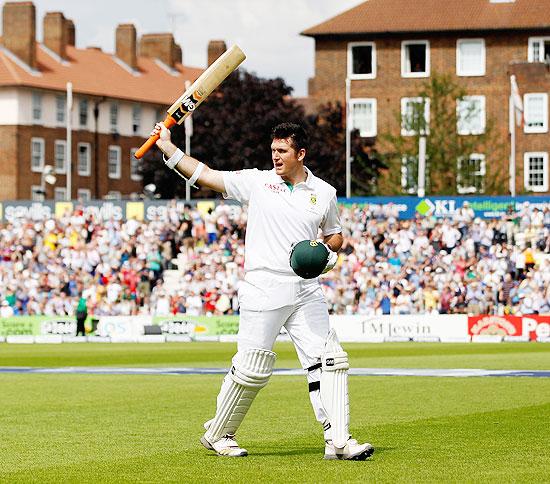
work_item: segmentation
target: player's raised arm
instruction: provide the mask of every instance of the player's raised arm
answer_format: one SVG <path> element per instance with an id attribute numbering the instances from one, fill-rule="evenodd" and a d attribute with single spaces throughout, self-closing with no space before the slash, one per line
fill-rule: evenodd
<path id="1" fill-rule="evenodd" d="M 170 130 L 165 127 L 163 123 L 157 123 L 151 135 L 160 135 L 156 143 L 160 150 L 163 152 L 166 165 L 171 169 L 177 171 L 180 175 L 189 180 L 191 185 L 198 183 L 200 186 L 208 188 L 221 193 L 225 192 L 223 176 L 221 171 L 212 169 L 194 158 L 185 154 L 172 143 Z"/>

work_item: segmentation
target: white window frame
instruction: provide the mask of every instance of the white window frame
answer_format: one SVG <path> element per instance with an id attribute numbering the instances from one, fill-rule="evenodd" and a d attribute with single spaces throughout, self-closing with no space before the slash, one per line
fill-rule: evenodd
<path id="1" fill-rule="evenodd" d="M 55 140 L 54 145 L 54 166 L 56 173 L 61 174 L 66 174 L 67 168 L 67 157 L 66 144 L 66 140 Z M 57 150 L 58 146 L 63 146 L 63 157 L 62 164 L 61 168 L 58 168 L 58 163 Z"/>
<path id="2" fill-rule="evenodd" d="M 111 145 L 108 148 L 107 166 L 108 170 L 108 177 L 111 179 L 121 179 L 121 146 Z M 116 158 L 114 167 L 115 169 L 113 172 L 111 169 L 111 153 L 116 153 Z"/>
<path id="3" fill-rule="evenodd" d="M 89 101 L 87 98 L 83 98 L 79 100 L 78 107 L 78 113 L 79 127 L 83 128 L 87 128 L 89 123 Z M 85 123 L 82 123 L 82 118 L 84 114 L 85 118 Z M 85 109 L 83 109 L 83 106 L 85 106 Z"/>
<path id="4" fill-rule="evenodd" d="M 548 159 L 548 152 L 525 152 L 524 155 L 524 185 L 525 189 L 535 192 L 547 192 L 549 188 Z M 539 157 L 543 159 L 543 166 L 542 170 L 543 174 L 543 184 L 540 186 L 536 186 L 530 185 L 529 180 L 530 169 L 529 162 L 531 158 L 535 158 Z"/>
<path id="5" fill-rule="evenodd" d="M 543 47 L 545 42 L 550 42 L 550 37 L 530 37 L 528 40 L 528 62 L 545 62 L 544 55 L 544 48 L 540 48 L 542 46 L 539 46 L 539 51 L 537 58 L 534 57 L 533 52 L 535 43 L 541 43 Z"/>
<path id="6" fill-rule="evenodd" d="M 44 138 L 32 137 L 30 145 L 30 156 L 31 172 L 37 172 L 41 173 L 43 171 L 45 164 L 45 142 Z M 38 166 L 33 164 L 33 158 L 34 154 L 33 149 L 35 142 L 40 146 L 40 157 Z"/>
<path id="7" fill-rule="evenodd" d="M 135 135 L 139 134 L 141 126 L 142 114 L 142 109 L 140 105 L 139 104 L 136 104 L 132 105 L 132 133 Z"/>
<path id="8" fill-rule="evenodd" d="M 44 201 L 45 199 L 45 195 L 42 191 L 42 187 L 39 185 L 31 185 L 30 190 L 30 199 L 33 201 Z"/>
<path id="9" fill-rule="evenodd" d="M 468 159 L 472 161 L 472 159 L 480 161 L 480 171 L 473 173 L 473 176 L 482 176 L 482 189 L 478 190 L 475 186 L 464 186 L 460 184 L 461 172 L 461 164 L 463 159 L 459 158 L 457 161 L 457 192 L 460 194 L 483 193 L 485 192 L 486 161 L 485 155 L 480 153 L 472 153 Z"/>
<path id="10" fill-rule="evenodd" d="M 91 200 L 91 190 L 86 188 L 78 188 L 77 191 L 77 199 L 79 199 L 83 201 L 83 202 L 87 202 Z"/>
<path id="11" fill-rule="evenodd" d="M 523 98 L 524 112 L 524 133 L 548 133 L 548 93 L 526 93 Z M 528 126 L 529 118 L 529 109 L 528 111 L 529 102 L 528 104 L 529 99 L 535 97 L 542 97 L 543 119 L 543 126 Z"/>
<path id="12" fill-rule="evenodd" d="M 109 105 L 109 120 L 110 130 L 113 134 L 114 133 L 118 132 L 119 110 L 119 106 L 117 102 L 116 101 L 112 101 Z"/>
<path id="13" fill-rule="evenodd" d="M 376 46 L 375 42 L 349 42 L 347 52 L 347 71 L 349 79 L 375 79 L 377 75 L 377 65 Z M 362 47 L 364 46 L 371 47 L 371 57 L 372 73 L 368 74 L 357 74 L 353 73 L 353 47 Z"/>
<path id="14" fill-rule="evenodd" d="M 429 77 L 431 68 L 430 57 L 430 42 L 427 40 L 407 40 L 401 42 L 401 76 L 404 78 L 422 78 Z M 421 72 L 408 72 L 406 68 L 407 64 L 407 47 L 414 44 L 424 44 L 426 49 L 426 56 L 425 71 Z"/>
<path id="15" fill-rule="evenodd" d="M 104 198 L 104 199 L 111 200 L 116 200 L 118 201 L 122 199 L 121 192 L 119 191 L 114 190 L 110 190 Z"/>
<path id="16" fill-rule="evenodd" d="M 414 97 L 402 97 L 401 100 L 401 136 L 414 136 L 418 134 L 416 131 L 407 129 L 403 126 L 405 118 L 406 112 L 406 107 L 408 102 L 412 102 L 419 103 L 425 101 L 424 108 L 424 115 L 426 126 L 426 134 L 429 134 L 430 110 L 430 98 Z"/>
<path id="17" fill-rule="evenodd" d="M 79 142 L 77 145 L 77 174 L 80 176 L 90 176 L 91 172 L 91 144 L 86 142 Z M 80 159 L 80 150 L 81 146 L 86 146 L 88 155 L 86 162 L 86 170 L 81 170 Z"/>
<path id="18" fill-rule="evenodd" d="M 56 123 L 59 125 L 65 125 L 66 119 L 66 97 L 59 94 L 55 96 L 56 110 Z"/>
<path id="19" fill-rule="evenodd" d="M 143 177 L 139 172 L 138 168 L 140 163 L 139 160 L 135 158 L 135 153 L 137 152 L 138 148 L 131 148 L 130 151 L 130 176 L 131 180 L 136 181 L 142 181 Z"/>
<path id="20" fill-rule="evenodd" d="M 457 133 L 460 135 L 479 135 L 484 133 L 486 128 L 486 97 L 482 95 L 468 95 L 470 96 L 465 96 L 461 99 L 457 99 L 456 105 L 457 121 Z M 464 126 L 465 122 L 461 121 L 461 103 L 472 102 L 475 101 L 479 101 L 480 105 L 479 116 L 481 117 L 479 125 L 479 130 L 475 131 L 471 130 L 471 126 Z"/>
<path id="21" fill-rule="evenodd" d="M 485 76 L 486 72 L 486 50 L 485 39 L 481 38 L 469 38 L 465 39 L 458 39 L 456 47 L 456 68 L 457 76 L 464 77 L 470 77 Z M 461 57 L 462 57 L 460 48 L 462 44 L 469 43 L 473 42 L 477 42 L 481 43 L 482 48 L 481 53 L 481 69 L 477 71 L 470 72 L 461 70 Z"/>
<path id="22" fill-rule="evenodd" d="M 67 195 L 67 191 L 66 187 L 55 187 L 54 190 L 54 200 L 59 201 L 63 201 L 67 200 L 66 193 Z"/>
<path id="23" fill-rule="evenodd" d="M 33 123 L 39 123 L 42 121 L 43 107 L 43 98 L 42 93 L 36 91 L 32 91 L 31 96 L 31 115 Z"/>
<path id="24" fill-rule="evenodd" d="M 373 137 L 377 136 L 377 100 L 374 98 L 351 98 L 350 101 L 350 117 L 352 129 L 356 129 L 354 121 L 354 110 L 356 105 L 369 104 L 371 105 L 372 113 L 372 124 L 373 128 L 369 131 L 360 132 L 360 137 Z"/>

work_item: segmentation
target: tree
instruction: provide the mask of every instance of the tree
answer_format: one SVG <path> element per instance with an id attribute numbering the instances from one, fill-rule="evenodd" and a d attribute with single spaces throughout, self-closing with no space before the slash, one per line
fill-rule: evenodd
<path id="1" fill-rule="evenodd" d="M 234 170 L 250 168 L 268 169 L 272 167 L 270 151 L 270 132 L 273 126 L 283 121 L 305 123 L 304 110 L 290 95 L 292 89 L 281 79 L 262 79 L 244 70 L 239 70 L 228 77 L 217 90 L 208 97 L 193 115 L 194 124 L 191 151 L 191 155 L 215 168 L 226 170 Z M 185 196 L 185 185 L 181 179 L 159 165 L 160 157 L 157 149 L 144 162 L 144 183 L 155 183 L 164 199 L 176 196 Z M 183 147 L 185 134 L 183 124 L 172 128 L 172 139 L 177 146 Z M 214 194 L 205 189 L 193 193 L 193 198 L 213 196 Z"/>
<path id="2" fill-rule="evenodd" d="M 420 136 L 426 135 L 426 194 L 452 195 L 457 193 L 459 186 L 462 193 L 486 192 L 501 193 L 505 190 L 504 175 L 497 161 L 504 154 L 504 147 L 495 134 L 493 121 L 488 118 L 484 127 L 479 122 L 480 107 L 466 93 L 465 89 L 454 83 L 450 76 L 436 73 L 425 83 L 413 102 L 409 103 L 405 113 L 397 115 L 402 131 L 401 135 L 387 134 L 382 136 L 381 143 L 385 161 L 389 169 L 388 175 L 385 180 L 385 190 L 391 193 L 409 192 L 416 193 L 418 169 L 418 149 Z"/>
<path id="3" fill-rule="evenodd" d="M 345 148 L 344 109 L 340 103 L 329 103 L 318 108 L 316 113 L 307 115 L 301 105 L 290 96 L 292 88 L 286 85 L 282 79 L 262 79 L 244 70 L 240 70 L 227 78 L 220 87 L 206 99 L 193 115 L 194 126 L 191 147 L 191 155 L 215 168 L 226 170 L 236 170 L 246 168 L 268 169 L 272 167 L 270 149 L 270 131 L 279 122 L 295 122 L 303 124 L 310 136 L 310 145 L 305 164 L 318 176 L 331 183 L 342 196 L 345 190 Z M 144 184 L 155 183 L 162 198 L 183 197 L 185 193 L 185 185 L 179 176 L 164 168 L 159 151 L 154 149 L 145 157 L 142 170 Z M 369 193 L 371 181 L 362 186 L 361 173 L 372 173 L 370 155 L 366 155 L 360 143 L 355 143 L 359 152 L 357 159 L 357 176 L 354 181 L 361 195 Z M 181 125 L 172 128 L 172 139 L 177 146 L 184 147 L 185 128 Z M 193 191 L 193 198 L 212 197 L 216 194 L 203 189 Z M 370 181 L 373 175 L 367 175 Z"/>

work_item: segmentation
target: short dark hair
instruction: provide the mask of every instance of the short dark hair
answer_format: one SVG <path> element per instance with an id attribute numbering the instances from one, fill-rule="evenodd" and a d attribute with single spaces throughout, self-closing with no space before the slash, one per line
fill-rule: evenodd
<path id="1" fill-rule="evenodd" d="M 291 139 L 294 148 L 297 152 L 303 149 L 308 149 L 309 143 L 309 138 L 304 128 L 300 124 L 286 122 L 279 124 L 273 128 L 271 133 L 272 139 Z"/>

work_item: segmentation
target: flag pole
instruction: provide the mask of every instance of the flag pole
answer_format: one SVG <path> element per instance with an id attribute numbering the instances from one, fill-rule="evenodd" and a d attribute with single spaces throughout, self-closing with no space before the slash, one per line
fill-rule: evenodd
<path id="1" fill-rule="evenodd" d="M 510 156 L 509 161 L 509 188 L 511 196 L 514 197 L 516 196 L 516 185 L 515 181 L 516 163 L 516 129 L 515 116 L 514 109 L 515 111 L 513 96 L 511 95 L 509 99 L 509 108 L 510 126 L 511 148 Z"/>
<path id="2" fill-rule="evenodd" d="M 72 105 L 73 101 L 72 90 L 72 83 L 67 81 L 66 86 L 66 144 L 65 148 L 66 166 L 66 200 L 69 201 L 72 199 L 72 129 Z"/>
<path id="3" fill-rule="evenodd" d="M 346 153 L 345 152 L 346 161 L 345 159 L 346 164 L 345 169 L 346 175 L 346 198 L 351 198 L 351 128 L 350 97 L 350 79 L 346 77 L 346 90 L 345 94 L 346 100 L 346 110 L 345 143 Z"/>
<path id="4" fill-rule="evenodd" d="M 185 131 L 185 152 L 189 157 L 191 154 L 191 138 L 193 129 L 193 125 L 192 116 L 187 116 L 184 121 Z M 185 184 L 186 185 L 185 200 L 190 202 L 191 196 L 191 187 L 187 178 Z M 185 89 L 187 90 L 191 84 L 189 80 L 185 80 Z"/>

